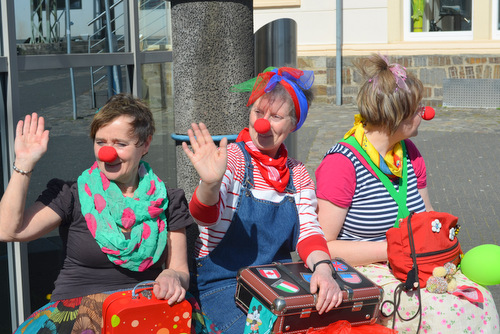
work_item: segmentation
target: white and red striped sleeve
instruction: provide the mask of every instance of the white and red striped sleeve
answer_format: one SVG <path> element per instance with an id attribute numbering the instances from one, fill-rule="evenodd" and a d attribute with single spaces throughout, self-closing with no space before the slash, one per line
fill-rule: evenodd
<path id="1" fill-rule="evenodd" d="M 227 168 L 221 184 L 219 195 L 219 201 L 216 206 L 216 210 L 213 207 L 209 210 L 213 210 L 205 215 L 201 214 L 194 215 L 192 212 L 194 218 L 199 227 L 199 236 L 195 245 L 195 251 L 198 257 L 208 255 L 218 244 L 224 236 L 230 224 L 236 208 L 242 181 L 244 177 L 244 157 L 241 151 L 235 144 L 228 145 L 228 157 Z M 192 199 L 190 205 L 191 212 L 191 204 L 195 204 Z M 214 211 L 217 213 L 214 216 Z"/>
<path id="2" fill-rule="evenodd" d="M 317 200 L 314 183 L 303 164 L 291 158 L 289 167 L 293 170 L 293 180 L 296 191 L 295 199 L 299 216 L 299 225 L 300 223 L 299 237 L 297 245 L 297 251 L 304 262 L 305 262 L 310 253 L 316 250 L 323 251 L 329 253 L 324 234 L 319 224 L 317 217 Z"/>

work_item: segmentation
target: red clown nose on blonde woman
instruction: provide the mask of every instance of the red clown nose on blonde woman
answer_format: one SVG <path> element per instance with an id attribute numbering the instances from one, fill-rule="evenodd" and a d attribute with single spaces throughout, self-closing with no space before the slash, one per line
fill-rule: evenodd
<path id="1" fill-rule="evenodd" d="M 425 106 L 423 111 L 422 118 L 425 120 L 431 120 L 433 119 L 435 115 L 435 109 L 429 106 Z"/>
<path id="2" fill-rule="evenodd" d="M 255 130 L 260 134 L 264 134 L 268 132 L 270 129 L 270 123 L 267 119 L 263 118 L 262 118 L 255 120 L 254 126 Z"/>

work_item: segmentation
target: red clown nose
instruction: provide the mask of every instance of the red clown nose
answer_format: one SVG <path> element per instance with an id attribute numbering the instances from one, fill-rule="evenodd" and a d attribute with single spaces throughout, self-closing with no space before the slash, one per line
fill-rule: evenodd
<path id="1" fill-rule="evenodd" d="M 429 120 L 433 119 L 435 115 L 435 109 L 429 106 L 425 106 L 424 109 L 424 111 L 422 117 L 425 120 Z"/>
<path id="2" fill-rule="evenodd" d="M 115 149 L 111 146 L 104 146 L 99 150 L 98 155 L 99 160 L 100 160 L 107 163 L 113 162 L 118 156 L 118 155 Z"/>
<path id="3" fill-rule="evenodd" d="M 270 123 L 267 119 L 261 118 L 259 119 L 257 119 L 254 124 L 254 128 L 259 134 L 263 134 L 268 132 L 270 129 Z"/>

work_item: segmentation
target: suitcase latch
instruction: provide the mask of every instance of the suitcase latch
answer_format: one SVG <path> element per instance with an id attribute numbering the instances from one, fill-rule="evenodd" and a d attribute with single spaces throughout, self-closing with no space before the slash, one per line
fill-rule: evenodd
<path id="1" fill-rule="evenodd" d="M 352 301 L 354 295 L 354 291 L 350 286 L 346 285 L 345 284 L 343 288 L 344 290 L 347 294 L 347 301 Z"/>
<path id="2" fill-rule="evenodd" d="M 360 311 L 362 309 L 363 303 L 364 302 L 355 302 L 353 305 L 352 309 L 353 313 L 355 311 Z"/>
<path id="3" fill-rule="evenodd" d="M 306 308 L 308 309 L 304 309 L 301 311 L 300 318 L 309 318 L 312 312 L 312 308 Z"/>

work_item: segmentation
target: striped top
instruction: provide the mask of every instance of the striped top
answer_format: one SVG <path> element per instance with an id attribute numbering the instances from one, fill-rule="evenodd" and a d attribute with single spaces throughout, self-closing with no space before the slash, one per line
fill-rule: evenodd
<path id="1" fill-rule="evenodd" d="M 337 238 L 341 240 L 372 241 L 382 241 L 386 239 L 385 232 L 394 225 L 398 211 L 398 206 L 381 181 L 372 173 L 371 169 L 361 156 L 359 157 L 344 145 L 337 144 L 327 152 L 325 158 L 316 171 L 316 177 L 318 184 L 318 197 L 329 201 L 339 206 L 348 208 L 344 224 Z M 417 152 L 417 159 L 407 158 L 408 179 L 407 192 L 407 206 L 410 211 L 425 212 L 425 205 L 417 189 L 426 187 L 425 174 L 425 165 L 412 141 L 405 141 L 408 148 L 409 156 L 411 156 L 410 151 Z M 399 186 L 396 180 L 394 186 L 397 191 Z M 418 168 L 414 168 L 414 163 L 418 163 Z M 416 169 L 419 175 L 415 174 Z"/>
<path id="2" fill-rule="evenodd" d="M 229 144 L 228 149 L 228 156 L 227 167 L 220 190 L 219 209 L 218 217 L 215 223 L 200 221 L 199 215 L 193 214 L 199 227 L 199 236 L 195 244 L 195 253 L 198 258 L 208 255 L 219 243 L 227 231 L 235 213 L 245 173 L 245 160 L 244 155 L 236 144 Z M 315 192 L 315 186 L 304 165 L 295 159 L 288 158 L 287 164 L 290 169 L 296 191 L 293 195 L 296 205 L 300 224 L 298 244 L 310 236 L 320 236 L 324 241 L 324 236 L 317 220 L 316 210 L 317 206 L 317 200 Z M 255 198 L 277 203 L 281 202 L 287 193 L 279 193 L 266 182 L 260 173 L 255 160 L 251 158 L 253 166 L 254 187 L 251 191 Z"/>

